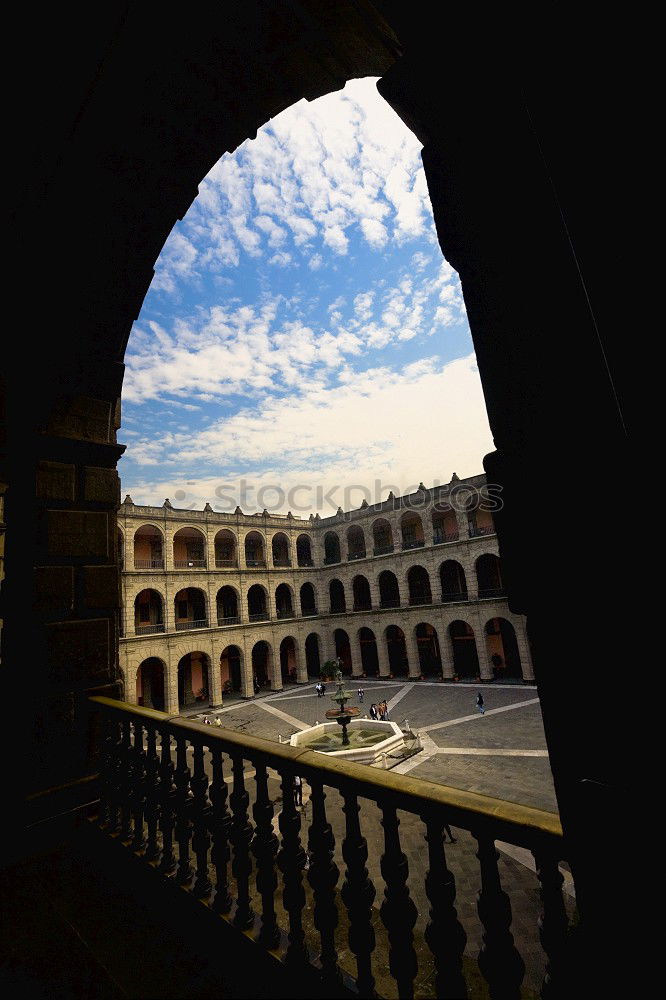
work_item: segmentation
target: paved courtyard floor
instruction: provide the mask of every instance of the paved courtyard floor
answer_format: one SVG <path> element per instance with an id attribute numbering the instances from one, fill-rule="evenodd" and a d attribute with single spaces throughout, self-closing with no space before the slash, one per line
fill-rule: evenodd
<path id="1" fill-rule="evenodd" d="M 493 684 L 461 685 L 393 680 L 363 682 L 365 711 L 373 701 L 387 700 L 391 719 L 420 733 L 424 750 L 396 765 L 395 771 L 555 812 L 557 808 L 536 687 Z M 212 721 L 217 714 L 225 727 L 275 741 L 324 719 L 325 710 L 332 707 L 333 684 L 328 684 L 325 698 L 317 698 L 313 683 L 261 695 L 252 700 L 231 699 L 220 709 L 205 712 Z M 526 967 L 522 997 L 537 997 L 544 974 L 544 957 L 539 940 L 537 923 L 541 909 L 533 856 L 526 850 L 498 842 L 500 877 L 511 898 L 513 915 L 512 934 Z M 446 846 L 447 863 L 456 878 L 456 909 L 467 936 L 465 969 L 472 997 L 485 997 L 485 985 L 475 970 L 482 930 L 476 910 L 476 896 L 480 886 L 476 842 L 466 830 L 452 829 L 457 842 Z M 423 936 L 430 909 L 423 884 L 428 865 L 423 823 L 415 816 L 400 813 L 400 842 L 409 862 L 409 888 L 419 914 L 414 933 L 420 967 L 415 996 L 426 998 L 434 996 L 432 960 Z M 379 864 L 384 845 L 380 810 L 371 802 L 362 802 L 361 823 L 369 848 L 368 870 L 376 888 L 373 919 L 377 937 L 374 967 L 379 995 L 397 997 L 395 984 L 388 972 L 386 933 L 379 916 L 384 886 Z M 327 793 L 328 816 L 336 837 L 336 861 L 341 873 L 338 888 L 342 885 L 345 864 L 339 852 L 344 834 L 344 819 L 338 794 L 333 790 Z M 345 908 L 340 904 L 339 945 L 341 966 L 354 975 L 354 958 L 347 946 Z M 563 865 L 565 903 L 571 919 L 575 913 L 574 889 L 568 869 Z M 304 786 L 301 836 L 305 843 L 311 816 L 308 784 Z M 277 820 L 282 794 L 277 773 L 272 773 L 269 785 Z M 480 716 L 475 704 L 477 690 L 483 690 L 486 712 Z M 200 721 L 204 714 L 200 709 L 182 713 Z M 349 704 L 358 705 L 355 681 L 345 685 L 355 693 Z M 254 781 L 247 781 L 248 791 L 253 795 Z M 312 901 L 308 895 L 309 925 Z"/>

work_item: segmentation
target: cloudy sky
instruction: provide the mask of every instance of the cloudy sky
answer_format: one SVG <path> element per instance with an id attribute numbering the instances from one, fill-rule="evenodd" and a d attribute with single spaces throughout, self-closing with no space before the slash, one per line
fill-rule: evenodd
<path id="1" fill-rule="evenodd" d="M 403 494 L 423 481 L 427 486 L 482 472 L 482 458 L 493 446 L 457 273 L 443 259 L 436 239 L 418 141 L 377 93 L 374 78 L 349 82 L 343 90 L 311 102 L 301 101 L 266 124 L 254 139 L 222 157 L 200 185 L 200 193 L 183 220 L 176 224 L 155 266 L 155 276 L 129 340 L 119 441 L 128 446 L 119 466 L 122 488 L 137 503 L 161 505 L 167 496 L 175 507 L 257 510 L 323 515 L 385 498 L 390 489 Z"/>

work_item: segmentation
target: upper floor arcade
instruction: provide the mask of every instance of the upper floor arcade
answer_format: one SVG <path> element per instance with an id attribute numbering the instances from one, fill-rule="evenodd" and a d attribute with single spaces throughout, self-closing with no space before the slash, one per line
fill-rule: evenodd
<path id="1" fill-rule="evenodd" d="M 309 519 L 267 513 L 243 514 L 238 507 L 233 514 L 215 512 L 208 503 L 202 511 L 174 509 L 167 499 L 161 508 L 135 505 L 127 495 L 118 513 L 118 548 L 121 568 L 127 572 L 198 571 L 254 571 L 320 568 L 448 545 L 461 545 L 496 533 L 492 513 L 501 506 L 501 498 L 483 475 L 461 480 L 454 476 L 449 484 L 428 489 L 421 483 L 415 492 L 396 498 L 391 492 L 385 501 L 370 506 L 365 499 L 358 509 L 343 512 L 340 507 L 333 517 L 310 515 Z"/>

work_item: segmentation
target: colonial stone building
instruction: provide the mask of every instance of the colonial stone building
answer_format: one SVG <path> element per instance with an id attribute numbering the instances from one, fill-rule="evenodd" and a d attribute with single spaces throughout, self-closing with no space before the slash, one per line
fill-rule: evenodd
<path id="1" fill-rule="evenodd" d="M 162 507 L 136 506 L 128 495 L 118 511 L 119 550 L 122 558 L 123 619 L 119 654 L 129 701 L 174 712 L 197 701 L 219 707 L 225 691 L 235 691 L 252 698 L 256 685 L 279 690 L 287 683 L 305 683 L 325 661 L 339 656 L 347 676 L 453 680 L 534 680 L 524 617 L 511 612 L 506 601 L 492 511 L 499 505 L 483 474 L 430 489 L 421 484 L 415 493 L 383 501 L 324 518 L 271 514 L 217 513 L 207 504 L 202 511 L 174 509 L 167 499 Z"/>

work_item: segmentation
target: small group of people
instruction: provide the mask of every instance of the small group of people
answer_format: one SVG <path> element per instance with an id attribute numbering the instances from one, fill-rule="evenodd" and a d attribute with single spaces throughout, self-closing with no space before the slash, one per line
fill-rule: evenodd
<path id="1" fill-rule="evenodd" d="M 316 694 L 317 692 L 317 697 L 324 697 L 326 690 L 326 685 L 322 682 L 318 682 L 315 686 Z"/>
<path id="2" fill-rule="evenodd" d="M 369 715 L 371 719 L 382 721 L 389 721 L 389 712 L 386 700 L 379 703 L 372 703 L 369 710 Z"/>
<path id="3" fill-rule="evenodd" d="M 202 720 L 203 724 L 208 725 L 212 725 L 208 715 L 204 715 Z M 214 720 L 214 724 L 219 727 L 223 726 L 222 725 L 221 720 L 217 715 Z"/>

